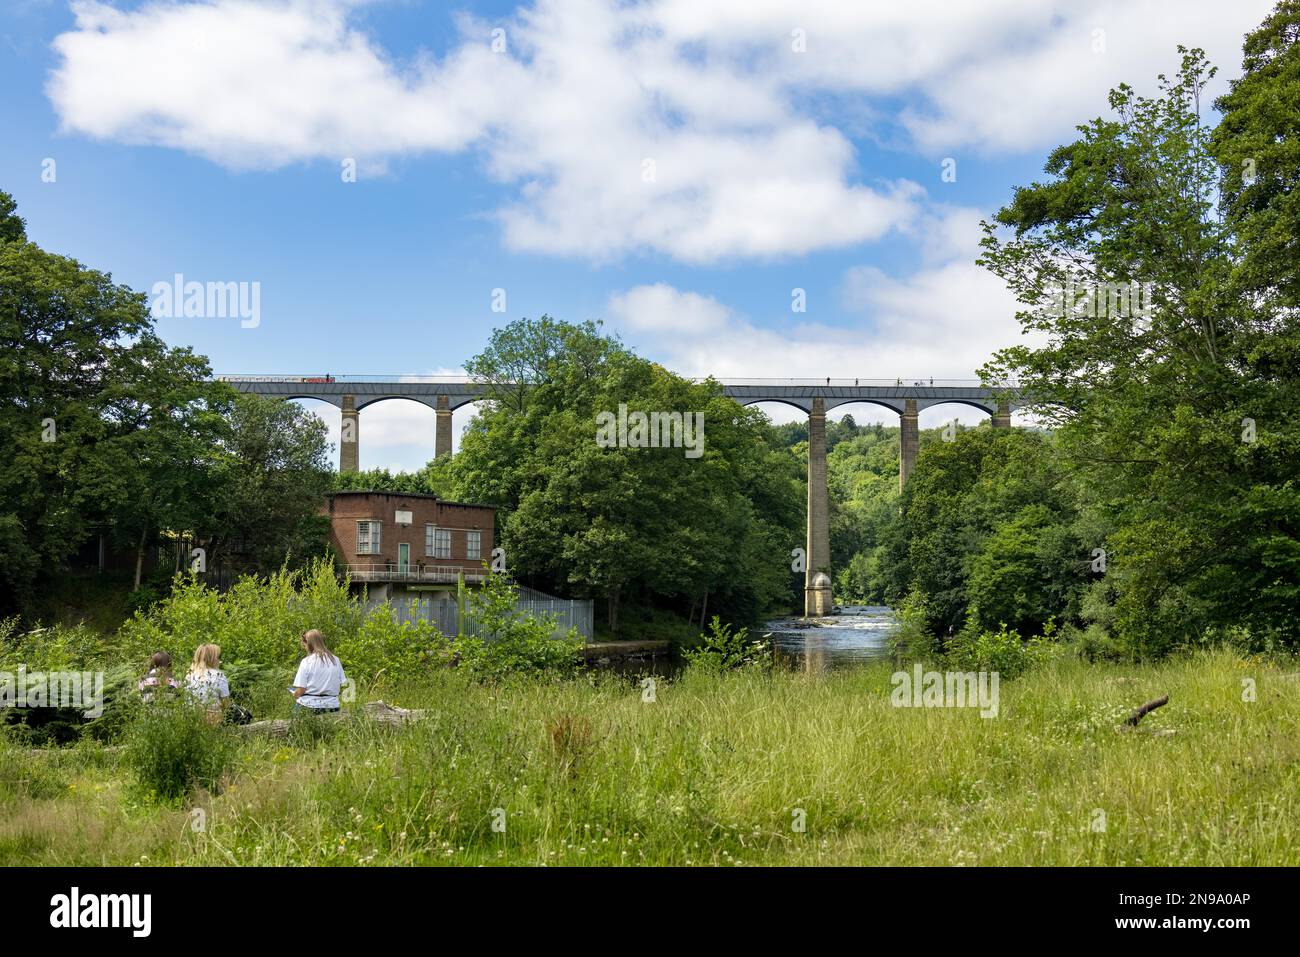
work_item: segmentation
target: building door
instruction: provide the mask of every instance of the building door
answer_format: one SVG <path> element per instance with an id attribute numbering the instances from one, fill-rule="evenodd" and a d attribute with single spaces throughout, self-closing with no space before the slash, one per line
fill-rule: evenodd
<path id="1" fill-rule="evenodd" d="M 399 574 L 404 575 L 409 572 L 409 565 L 410 547 L 408 543 L 399 543 L 398 564 L 398 570 Z"/>

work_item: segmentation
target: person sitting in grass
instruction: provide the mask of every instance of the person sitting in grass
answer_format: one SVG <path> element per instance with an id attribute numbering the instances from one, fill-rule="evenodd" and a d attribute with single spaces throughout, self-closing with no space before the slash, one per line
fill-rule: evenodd
<path id="1" fill-rule="evenodd" d="M 340 662 L 328 649 L 321 631 L 312 628 L 301 635 L 301 645 L 306 654 L 300 662 L 291 692 L 295 697 L 294 712 L 316 714 L 340 711 L 339 693 L 346 678 Z"/>
<path id="2" fill-rule="evenodd" d="M 149 703 L 153 701 L 155 696 L 155 689 L 163 689 L 164 696 L 176 691 L 180 686 L 172 674 L 172 658 L 166 651 L 160 651 L 151 656 L 150 668 L 146 676 L 139 681 L 138 686 L 142 701 Z"/>
<path id="3" fill-rule="evenodd" d="M 220 669 L 220 647 L 215 644 L 204 644 L 196 648 L 192 664 L 185 679 L 185 689 L 195 701 L 205 707 L 207 720 L 211 724 L 220 723 L 230 703 L 230 690 L 227 676 Z"/>

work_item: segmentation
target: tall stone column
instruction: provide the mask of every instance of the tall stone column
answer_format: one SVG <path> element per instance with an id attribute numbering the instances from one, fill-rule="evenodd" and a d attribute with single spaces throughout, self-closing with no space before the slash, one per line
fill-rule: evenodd
<path id="1" fill-rule="evenodd" d="M 992 427 L 997 428 L 1009 428 L 1011 424 L 1010 419 L 1009 399 L 999 399 L 998 410 L 992 417 Z"/>
<path id="2" fill-rule="evenodd" d="M 914 468 L 919 449 L 918 413 L 915 399 L 906 399 L 904 411 L 900 419 L 900 492 Z"/>
<path id="3" fill-rule="evenodd" d="M 452 453 L 452 414 L 447 396 L 437 396 L 436 415 L 435 458 L 440 458 Z"/>
<path id="4" fill-rule="evenodd" d="M 830 579 L 829 510 L 825 416 L 825 403 L 823 398 L 815 398 L 809 418 L 809 439 L 805 613 L 808 617 L 831 614 L 832 598 Z"/>
<path id="5" fill-rule="evenodd" d="M 340 445 L 340 472 L 359 472 L 359 411 L 355 408 L 355 395 L 342 395 L 342 402 Z"/>

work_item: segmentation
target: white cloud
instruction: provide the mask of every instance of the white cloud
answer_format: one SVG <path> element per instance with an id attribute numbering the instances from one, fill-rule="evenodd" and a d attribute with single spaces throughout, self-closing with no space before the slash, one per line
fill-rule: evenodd
<path id="1" fill-rule="evenodd" d="M 1073 131 L 1075 125 L 1104 111 L 1107 91 L 1121 82 L 1148 89 L 1159 72 L 1172 73 L 1178 66 L 1177 46 L 1202 47 L 1221 70 L 1217 90 L 1239 70 L 1242 38 L 1274 8 L 1273 0 L 987 0 L 914 0 L 904 3 L 845 3 L 840 0 L 806 0 L 796 6 L 783 0 L 665 0 L 654 5 L 653 20 L 680 42 L 702 43 L 710 50 L 754 58 L 755 71 L 777 76 L 783 87 L 803 91 L 832 91 L 903 100 L 898 117 L 918 148 L 926 152 L 967 147 L 996 152 L 1044 146 Z M 806 53 L 793 55 L 791 32 L 804 30 Z"/>
<path id="2" fill-rule="evenodd" d="M 603 259 L 645 249 L 700 263 L 726 257 L 786 255 L 878 238 L 912 214 L 908 184 L 859 185 L 849 181 L 855 149 L 842 132 L 793 113 L 774 78 L 767 81 L 737 70 L 693 64 L 663 31 L 639 29 L 650 8 L 621 9 L 603 0 L 544 0 L 520 12 L 508 29 L 509 55 L 491 52 L 489 26 L 464 18 L 460 43 L 446 57 L 399 65 L 349 21 L 349 0 L 210 0 L 204 3 L 150 3 L 129 14 L 92 0 L 76 3 L 76 29 L 54 40 L 61 61 L 47 88 L 65 129 L 100 137 L 183 149 L 232 167 L 275 168 L 302 160 L 355 158 L 373 166 L 395 155 L 480 149 L 490 175 L 518 186 L 518 200 L 497 212 L 508 247 Z"/>
<path id="3" fill-rule="evenodd" d="M 359 26 L 358 0 L 154 0 L 126 13 L 97 0 L 76 0 L 76 27 L 53 41 L 60 59 L 47 87 L 64 129 L 108 139 L 182 149 L 231 167 L 271 169 L 309 160 L 358 159 L 364 172 L 398 156 L 474 150 L 491 176 L 516 188 L 515 199 L 496 212 L 509 248 L 605 260 L 647 250 L 696 264 L 731 258 L 794 255 L 878 239 L 917 217 L 915 185 L 859 179 L 855 149 L 825 100 L 829 94 L 880 120 L 866 134 L 889 141 L 905 129 L 919 150 L 1004 150 L 1046 145 L 1103 109 L 1105 90 L 1121 80 L 1146 85 L 1158 68 L 1172 69 L 1176 42 L 1205 45 L 1229 74 L 1236 68 L 1242 34 L 1269 11 L 1271 0 L 1126 3 L 1092 0 L 872 3 L 812 0 L 795 6 L 778 0 L 651 0 L 633 5 L 604 0 L 537 0 L 503 21 L 459 20 L 460 37 L 445 54 L 398 61 Z M 492 53 L 491 30 L 503 22 L 509 51 Z M 1093 52 L 1095 29 L 1105 30 L 1105 52 Z M 793 50 L 793 32 L 803 31 L 805 53 Z"/>
<path id="4" fill-rule="evenodd" d="M 1000 279 L 975 264 L 978 214 L 969 208 L 952 207 L 931 214 L 922 237 L 927 265 L 900 279 L 869 265 L 847 269 L 841 289 L 842 306 L 860 322 L 847 327 L 808 321 L 757 324 L 716 299 L 663 284 L 636 287 L 611 296 L 606 309 L 612 323 L 635 347 L 683 375 L 725 378 L 975 379 L 978 368 L 998 349 L 1024 340 L 1014 316 L 1017 304 Z M 922 414 L 926 427 L 954 417 L 973 424 L 984 417 L 979 411 L 947 404 Z M 855 406 L 848 410 L 857 420 L 894 422 L 893 413 Z M 770 410 L 780 422 L 796 418 L 802 413 Z"/>
<path id="5" fill-rule="evenodd" d="M 888 122 L 905 131 L 920 151 L 1001 151 L 1048 145 L 1103 109 L 1105 90 L 1124 79 L 1141 87 L 1176 66 L 1174 44 L 1204 45 L 1229 75 L 1236 70 L 1242 34 L 1269 12 L 1272 0 L 1143 0 L 1122 4 L 1101 0 L 869 3 L 811 0 L 795 6 L 780 0 L 654 0 L 628 5 L 606 0 L 534 0 L 505 22 L 508 53 L 491 52 L 491 24 L 462 16 L 460 38 L 444 56 L 398 61 L 358 26 L 354 10 L 364 0 L 155 0 L 126 13 L 97 0 L 76 0 L 76 27 L 53 41 L 60 60 L 47 87 L 64 129 L 103 138 L 182 149 L 231 167 L 272 169 L 303 161 L 357 159 L 364 173 L 396 156 L 475 150 L 491 176 L 516 188 L 516 199 L 495 212 L 509 248 L 604 260 L 647 250 L 692 263 L 795 255 L 878 239 L 918 217 L 914 183 L 857 181 L 855 148 L 819 96 L 847 96 L 880 121 L 867 135 L 890 141 Z M 802 31 L 805 52 L 792 50 L 794 31 Z"/>
<path id="6" fill-rule="evenodd" d="M 638 332 L 702 334 L 725 330 L 731 315 L 731 309 L 712 298 L 691 292 L 684 293 L 665 283 L 635 287 L 624 293 L 612 295 L 607 305 L 611 321 L 622 328 Z"/>

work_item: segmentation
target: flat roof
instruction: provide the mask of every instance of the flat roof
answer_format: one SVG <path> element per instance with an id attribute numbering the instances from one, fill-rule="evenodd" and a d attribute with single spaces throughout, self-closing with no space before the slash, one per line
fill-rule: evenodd
<path id="1" fill-rule="evenodd" d="M 474 503 L 457 502 L 443 499 L 433 493 L 416 493 L 373 490 L 347 490 L 327 493 L 327 498 L 332 499 L 339 496 L 381 496 L 411 499 L 431 500 L 452 506 L 478 508 L 494 510 L 497 506 Z"/>

